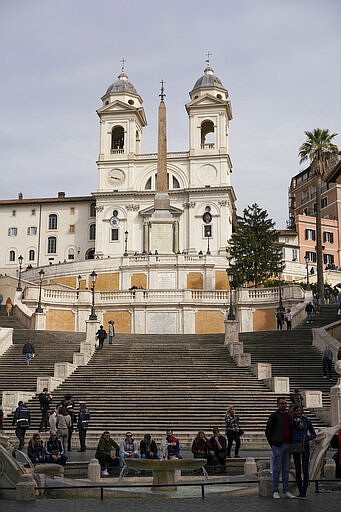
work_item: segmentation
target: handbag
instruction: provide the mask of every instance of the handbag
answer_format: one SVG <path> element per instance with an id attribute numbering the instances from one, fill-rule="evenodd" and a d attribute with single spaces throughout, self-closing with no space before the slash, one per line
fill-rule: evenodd
<path id="1" fill-rule="evenodd" d="M 304 452 L 304 443 L 302 442 L 297 442 L 290 444 L 290 445 L 289 449 L 290 453 L 300 453 Z"/>

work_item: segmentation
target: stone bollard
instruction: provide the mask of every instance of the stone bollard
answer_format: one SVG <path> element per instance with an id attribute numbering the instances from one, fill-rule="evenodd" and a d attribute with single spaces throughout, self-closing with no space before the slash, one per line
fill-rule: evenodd
<path id="1" fill-rule="evenodd" d="M 323 470 L 323 475 L 326 480 L 335 478 L 335 473 L 336 465 L 334 460 L 332 459 L 327 459 L 324 465 Z"/>
<path id="2" fill-rule="evenodd" d="M 272 476 L 269 470 L 262 470 L 259 475 L 259 477 L 258 492 L 259 496 L 268 497 L 272 496 L 273 492 Z"/>
<path id="3" fill-rule="evenodd" d="M 257 466 L 254 458 L 252 457 L 247 457 L 245 462 L 244 465 L 244 475 L 255 474 L 257 474 Z"/>
<path id="4" fill-rule="evenodd" d="M 35 482 L 30 474 L 22 474 L 18 483 L 16 487 L 16 491 L 15 495 L 16 497 L 16 501 L 31 501 L 35 500 Z"/>
<path id="5" fill-rule="evenodd" d="M 93 482 L 99 482 L 101 478 L 101 468 L 98 460 L 96 459 L 91 459 L 88 466 L 88 479 Z"/>

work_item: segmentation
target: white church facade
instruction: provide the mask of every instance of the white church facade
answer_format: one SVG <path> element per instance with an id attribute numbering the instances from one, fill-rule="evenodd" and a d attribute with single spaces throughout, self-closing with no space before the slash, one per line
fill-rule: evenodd
<path id="1" fill-rule="evenodd" d="M 142 98 L 123 71 L 107 90 L 97 111 L 100 125 L 97 191 L 85 197 L 66 197 L 62 192 L 54 199 L 25 199 L 21 196 L 15 201 L 0 201 L 1 233 L 0 270 L 9 276 L 18 277 L 18 256 L 22 256 L 23 305 L 26 315 L 34 315 L 39 294 L 39 271 L 43 270 L 41 328 L 65 330 L 84 330 L 91 309 L 92 295 L 91 273 L 96 272 L 94 299 L 98 321 L 104 324 L 113 318 L 118 332 L 153 333 L 185 333 L 224 332 L 224 321 L 230 300 L 227 272 L 227 248 L 236 220 L 235 195 L 231 182 L 232 165 L 229 153 L 229 133 L 232 114 L 228 91 L 208 64 L 203 74 L 195 83 L 186 106 L 189 130 L 189 148 L 180 152 L 167 152 L 166 105 L 162 87 L 158 124 L 158 151 L 149 155 L 142 152 L 143 134 L 147 124 Z M 244 298 L 239 310 L 244 312 L 240 319 L 242 330 L 253 330 L 258 321 L 251 313 L 253 298 Z M 274 320 L 272 311 L 259 314 L 260 322 Z"/>

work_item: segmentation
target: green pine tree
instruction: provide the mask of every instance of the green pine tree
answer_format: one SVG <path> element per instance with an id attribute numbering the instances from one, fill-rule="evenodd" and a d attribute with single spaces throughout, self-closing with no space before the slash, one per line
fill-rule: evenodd
<path id="1" fill-rule="evenodd" d="M 274 227 L 275 223 L 269 218 L 266 210 L 262 210 L 256 203 L 244 209 L 242 217 L 238 216 L 236 230 L 233 234 L 230 243 L 231 266 L 234 271 L 234 285 L 237 286 L 243 284 L 243 282 L 253 282 L 256 287 L 260 285 L 264 280 L 283 270 L 282 261 L 281 247 L 278 242 L 278 236 Z"/>

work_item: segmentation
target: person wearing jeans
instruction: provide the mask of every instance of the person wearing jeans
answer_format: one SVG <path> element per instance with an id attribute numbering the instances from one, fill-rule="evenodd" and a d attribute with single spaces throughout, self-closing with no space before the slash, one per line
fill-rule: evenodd
<path id="1" fill-rule="evenodd" d="M 272 449 L 272 469 L 273 491 L 273 499 L 280 499 L 279 488 L 279 482 L 280 472 L 282 475 L 283 492 L 286 498 L 296 498 L 293 494 L 289 492 L 288 483 L 289 479 L 290 457 L 290 444 L 292 436 L 292 428 L 289 415 L 287 411 L 287 403 L 285 398 L 279 397 L 277 400 L 277 410 L 271 414 L 268 419 L 266 429 L 265 431 L 266 437 Z"/>

